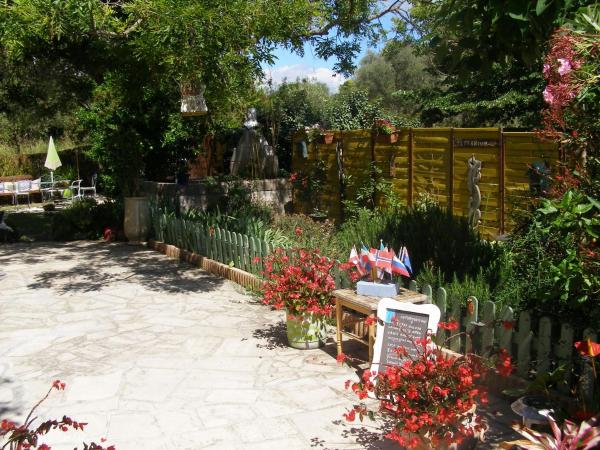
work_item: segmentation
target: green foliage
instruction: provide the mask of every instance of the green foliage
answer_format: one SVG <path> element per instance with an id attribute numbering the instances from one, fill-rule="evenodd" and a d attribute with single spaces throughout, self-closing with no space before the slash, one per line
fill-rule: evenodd
<path id="1" fill-rule="evenodd" d="M 345 130 L 349 130 L 371 128 L 376 118 L 382 117 L 382 113 L 379 104 L 370 102 L 366 91 L 358 90 L 353 90 L 348 92 L 341 91 L 330 102 L 327 114 L 327 123 L 329 123 L 332 129 Z"/>
<path id="2" fill-rule="evenodd" d="M 538 310 L 546 314 L 563 317 L 579 317 L 578 322 L 585 323 L 596 320 L 592 314 L 598 314 L 597 308 L 600 304 L 600 262 L 598 256 L 597 240 L 600 233 L 600 203 L 595 199 L 577 190 L 569 190 L 559 199 L 543 199 L 528 223 L 514 234 L 509 244 L 510 253 L 516 277 L 524 280 L 520 287 L 520 295 L 526 307 Z"/>
<path id="3" fill-rule="evenodd" d="M 0 3 L 0 142 L 15 148 L 52 133 L 55 137 L 70 134 L 76 126 L 80 131 L 77 143 L 89 142 L 91 155 L 104 167 L 100 178 L 109 193 L 129 193 L 135 190 L 135 180 L 141 176 L 162 180 L 165 176 L 174 174 L 176 161 L 193 155 L 206 131 L 239 125 L 248 105 L 256 102 L 257 82 L 263 75 L 262 67 L 274 62 L 275 48 L 284 47 L 302 55 L 305 44 L 312 44 L 317 55 L 324 58 L 337 58 L 336 69 L 346 74 L 353 69 L 353 58 L 360 51 L 359 39 L 376 40 L 380 32 L 380 3 L 375 1 L 306 1 L 274 2 L 270 0 L 247 0 L 200 2 L 193 0 L 72 1 L 17 0 Z M 188 84 L 203 85 L 210 114 L 206 118 L 182 119 L 179 115 L 180 88 Z M 282 155 L 282 167 L 286 167 L 286 157 Z"/>
<path id="4" fill-rule="evenodd" d="M 315 221 L 310 217 L 299 214 L 293 214 L 291 215 L 279 215 L 275 217 L 272 226 L 275 230 L 279 230 L 290 240 L 294 242 L 294 247 L 319 249 L 322 254 L 331 258 L 340 258 L 340 247 L 333 223 L 326 221 Z M 348 257 L 344 253 L 343 258 Z"/>
<path id="5" fill-rule="evenodd" d="M 52 222 L 52 240 L 61 240 L 96 239 L 102 236 L 103 230 L 107 227 L 120 228 L 123 222 L 123 205 L 119 202 L 109 201 L 99 204 L 93 199 L 89 198 L 74 201 L 68 208 L 54 214 Z"/>
<path id="6" fill-rule="evenodd" d="M 458 126 L 496 126 L 530 128 L 539 126 L 543 84 L 541 75 L 542 57 L 551 33 L 574 16 L 580 6 L 593 4 L 595 0 L 527 0 L 506 2 L 502 0 L 444 0 L 437 2 L 422 0 L 411 0 L 411 28 L 400 28 L 402 39 L 418 48 L 423 56 L 430 58 L 436 74 L 444 74 L 434 86 L 397 92 L 398 100 L 418 105 L 421 121 L 428 126 L 435 124 Z"/>
<path id="7" fill-rule="evenodd" d="M 325 115 L 330 98 L 328 87 L 322 83 L 317 83 L 304 80 L 293 82 L 284 82 L 275 90 L 266 91 L 259 108 L 259 120 L 267 125 L 263 131 L 264 135 L 269 137 L 270 142 L 275 143 L 276 149 L 278 155 L 280 167 L 289 170 L 291 166 L 292 144 L 293 134 L 299 130 L 317 124 L 323 127 L 327 127 Z"/>

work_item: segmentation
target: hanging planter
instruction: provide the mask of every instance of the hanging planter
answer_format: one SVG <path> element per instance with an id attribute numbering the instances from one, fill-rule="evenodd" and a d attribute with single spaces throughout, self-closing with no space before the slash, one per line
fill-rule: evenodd
<path id="1" fill-rule="evenodd" d="M 322 135 L 321 133 L 322 142 L 325 144 L 332 144 L 334 140 L 334 136 L 335 137 L 333 133 L 323 133 Z"/>
<path id="2" fill-rule="evenodd" d="M 205 89 L 203 85 L 198 82 L 184 82 L 181 87 L 181 115 L 185 117 L 194 116 L 199 116 L 207 114 L 208 110 L 203 94 Z"/>
<path id="3" fill-rule="evenodd" d="M 377 143 L 384 144 L 394 144 L 398 141 L 398 136 L 397 132 L 393 132 L 389 134 L 378 134 L 376 135 L 376 139 Z"/>

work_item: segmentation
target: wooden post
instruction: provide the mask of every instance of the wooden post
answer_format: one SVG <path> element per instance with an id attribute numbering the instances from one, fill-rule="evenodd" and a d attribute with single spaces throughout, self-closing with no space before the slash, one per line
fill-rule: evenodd
<path id="1" fill-rule="evenodd" d="M 449 145 L 450 143 L 449 167 L 448 198 L 448 210 L 451 211 L 453 210 L 453 203 L 454 181 L 454 126 L 450 130 Z"/>
<path id="2" fill-rule="evenodd" d="M 500 233 L 502 236 L 505 232 L 505 156 L 504 133 L 502 126 L 499 130 L 499 149 L 500 153 L 499 164 L 499 211 Z"/>
<path id="3" fill-rule="evenodd" d="M 414 178 L 413 169 L 413 160 L 414 134 L 412 126 L 409 130 L 408 155 L 408 205 L 411 206 L 413 205 L 413 176 Z"/>

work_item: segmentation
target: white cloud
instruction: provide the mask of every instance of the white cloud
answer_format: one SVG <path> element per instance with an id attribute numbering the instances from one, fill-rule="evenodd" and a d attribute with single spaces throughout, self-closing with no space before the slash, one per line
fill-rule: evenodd
<path id="1" fill-rule="evenodd" d="M 311 67 L 305 64 L 288 65 L 271 67 L 265 69 L 265 76 L 267 80 L 271 78 L 275 85 L 279 85 L 285 80 L 292 82 L 297 80 L 306 78 L 315 81 L 325 83 L 329 88 L 330 92 L 334 93 L 338 91 L 341 84 L 342 84 L 348 79 L 336 73 L 331 69 L 326 67 Z"/>

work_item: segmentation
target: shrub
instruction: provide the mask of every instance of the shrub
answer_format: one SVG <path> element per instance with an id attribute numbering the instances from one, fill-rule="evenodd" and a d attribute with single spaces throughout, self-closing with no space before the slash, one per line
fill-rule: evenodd
<path id="1" fill-rule="evenodd" d="M 96 239 L 102 236 L 103 230 L 107 227 L 116 228 L 120 228 L 123 222 L 123 208 L 121 203 L 113 201 L 107 201 L 99 205 L 94 199 L 88 198 L 83 199 L 74 201 L 68 208 L 55 214 L 53 218 L 52 227 L 52 239 L 57 240 Z"/>
<path id="2" fill-rule="evenodd" d="M 570 189 L 559 199 L 542 199 L 540 205 L 534 212 L 529 223 L 516 232 L 509 243 L 516 277 L 524 280 L 523 297 L 527 302 L 526 306 L 548 314 L 559 315 L 564 319 L 566 314 L 578 319 L 574 322 L 583 325 L 594 318 L 590 316 L 600 305 L 600 250 L 597 241 L 600 235 L 600 202 L 578 190 Z"/>

